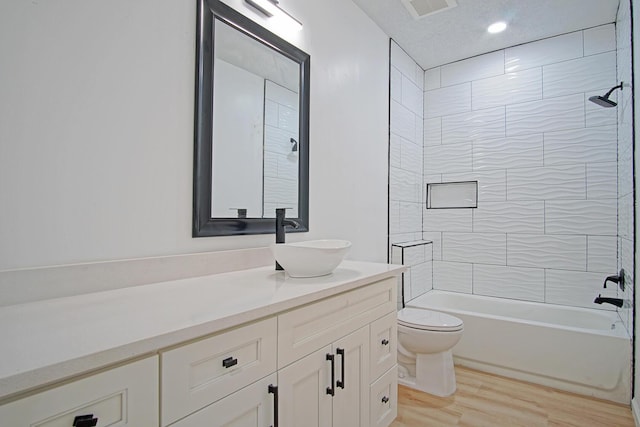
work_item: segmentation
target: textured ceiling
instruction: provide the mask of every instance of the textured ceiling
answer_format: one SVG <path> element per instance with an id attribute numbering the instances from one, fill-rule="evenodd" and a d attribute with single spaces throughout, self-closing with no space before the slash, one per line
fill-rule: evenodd
<path id="1" fill-rule="evenodd" d="M 426 69 L 500 49 L 536 40 L 615 21 L 619 0 L 457 0 L 457 7 L 416 20 L 409 13 L 400 0 L 352 0 L 414 59 L 422 68 Z M 501 20 L 507 22 L 509 26 L 506 31 L 496 35 L 487 34 L 486 28 L 489 24 Z"/>

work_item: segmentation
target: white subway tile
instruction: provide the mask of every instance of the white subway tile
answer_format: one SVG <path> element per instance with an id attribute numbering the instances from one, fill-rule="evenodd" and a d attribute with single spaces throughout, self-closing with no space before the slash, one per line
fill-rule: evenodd
<path id="1" fill-rule="evenodd" d="M 430 90 L 437 89 L 441 87 L 440 78 L 441 80 L 441 67 L 437 67 L 425 71 L 424 76 L 424 90 Z"/>
<path id="2" fill-rule="evenodd" d="M 579 165 L 569 165 L 562 167 L 551 167 L 533 168 L 511 169 L 507 171 L 507 200 L 540 200 L 563 199 L 586 199 L 586 173 L 584 164 Z"/>
<path id="3" fill-rule="evenodd" d="M 479 203 L 490 201 L 502 201 L 506 200 L 506 170 L 496 170 L 494 171 L 487 171 L 467 173 L 447 174 L 442 175 L 442 181 L 447 182 L 471 181 L 478 180 L 478 197 Z"/>
<path id="4" fill-rule="evenodd" d="M 583 31 L 584 41 L 584 55 L 586 56 L 609 51 L 616 51 L 616 33 L 615 24 L 608 24 L 588 29 Z"/>
<path id="5" fill-rule="evenodd" d="M 298 193 L 297 181 L 270 177 L 264 177 L 264 199 L 265 203 L 278 203 L 287 205 L 287 207 L 292 207 L 297 205 Z"/>
<path id="6" fill-rule="evenodd" d="M 292 180 L 296 181 L 298 177 L 299 166 L 298 165 L 298 156 L 292 156 L 291 153 L 287 155 L 278 155 L 277 160 L 278 160 L 277 167 L 278 167 L 277 174 L 278 177 L 284 179 Z"/>
<path id="7" fill-rule="evenodd" d="M 269 126 L 265 126 L 264 144 L 265 146 L 265 150 L 287 155 L 291 153 L 291 147 L 290 138 L 297 137 L 297 135 L 279 128 Z"/>
<path id="8" fill-rule="evenodd" d="M 630 193 L 618 199 L 618 205 L 619 227 L 618 234 L 623 238 L 628 239 L 632 239 L 633 235 L 633 226 L 634 222 L 633 207 L 633 194 Z M 608 235 L 613 235 L 610 233 L 606 233 Z M 608 216 L 607 219 L 611 219 Z M 604 233 L 598 233 L 601 234 L 606 234 Z"/>
<path id="9" fill-rule="evenodd" d="M 539 167 L 543 166 L 543 134 L 540 133 L 506 138 L 474 141 L 473 146 L 473 171 L 483 169 L 499 169 L 531 167 Z"/>
<path id="10" fill-rule="evenodd" d="M 583 42 L 582 31 L 571 33 L 538 41 L 509 48 L 505 50 L 505 72 L 512 72 L 567 60 L 583 56 Z"/>
<path id="11" fill-rule="evenodd" d="M 475 264 L 473 266 L 473 293 L 479 295 L 493 296 L 498 297 L 532 301 L 544 301 L 544 269 L 538 268 L 528 268 Z"/>
<path id="12" fill-rule="evenodd" d="M 595 200 L 611 198 L 616 198 L 617 166 L 615 162 L 611 162 L 609 163 L 599 163 L 587 164 L 587 200 Z"/>
<path id="13" fill-rule="evenodd" d="M 268 151 L 264 151 L 264 161 L 263 172 L 264 176 L 277 177 L 278 173 L 278 160 L 279 154 L 272 152 Z"/>
<path id="14" fill-rule="evenodd" d="M 454 114 L 471 111 L 471 83 L 463 83 L 463 84 L 425 91 L 424 100 L 424 118 L 430 118 Z"/>
<path id="15" fill-rule="evenodd" d="M 416 115 L 408 109 L 395 101 L 392 101 L 391 108 L 390 131 L 393 133 L 413 142 L 419 142 L 415 140 L 415 125 Z"/>
<path id="16" fill-rule="evenodd" d="M 299 133 L 298 126 L 299 128 L 299 117 L 297 108 L 290 108 L 283 105 L 279 105 L 278 113 L 279 121 L 279 128 L 289 132 L 296 135 Z"/>
<path id="17" fill-rule="evenodd" d="M 504 74 L 499 76 L 472 82 L 472 109 L 475 110 L 542 99 L 542 70 L 540 67 L 517 72 Z"/>
<path id="18" fill-rule="evenodd" d="M 401 168 L 412 172 L 422 174 L 423 164 L 423 151 L 422 144 L 419 145 L 409 141 L 402 139 L 401 142 Z"/>
<path id="19" fill-rule="evenodd" d="M 403 256 L 404 260 L 403 264 L 405 265 L 412 266 L 426 262 L 425 261 L 425 257 L 424 248 L 421 246 L 409 246 L 403 248 Z"/>
<path id="20" fill-rule="evenodd" d="M 548 234 L 584 234 L 608 236 L 616 236 L 616 201 L 612 199 L 610 200 L 591 200 L 587 201 L 573 200 L 561 200 L 547 201 L 545 204 L 545 232 Z"/>
<path id="21" fill-rule="evenodd" d="M 507 265 L 514 266 L 541 268 L 546 268 L 569 269 L 582 271 L 586 270 L 586 236 L 563 236 L 541 235 L 507 234 Z"/>
<path id="22" fill-rule="evenodd" d="M 560 270 L 546 270 L 545 275 L 545 291 L 546 295 L 545 299 L 547 303 L 560 304 L 572 306 L 591 308 L 605 308 L 597 305 L 593 302 L 596 296 L 602 292 L 602 282 L 603 278 L 601 273 Z"/>
<path id="23" fill-rule="evenodd" d="M 457 144 L 484 139 L 497 139 L 505 136 L 505 111 L 504 107 L 498 107 L 489 109 L 470 112 L 442 117 L 442 144 Z"/>
<path id="24" fill-rule="evenodd" d="M 472 209 L 423 209 L 423 230 L 428 231 L 439 231 L 472 232 Z"/>
<path id="25" fill-rule="evenodd" d="M 500 50 L 467 59 L 441 66 L 441 83 L 443 87 L 499 75 L 504 74 L 504 51 Z"/>
<path id="26" fill-rule="evenodd" d="M 634 286 L 634 280 L 633 282 L 634 274 L 634 244 L 633 240 L 628 239 L 624 238 L 619 238 L 620 244 L 620 266 L 625 269 L 625 275 L 626 285 L 630 286 Z M 619 271 L 615 268 L 612 270 L 607 271 Z"/>
<path id="27" fill-rule="evenodd" d="M 622 147 L 621 145 L 618 150 L 618 156 L 619 156 L 617 165 L 618 173 L 618 195 L 621 196 L 629 194 L 633 189 L 633 146 Z M 609 188 L 609 195 L 613 191 L 615 191 L 615 188 Z M 615 173 L 615 168 L 612 172 Z"/>
<path id="28" fill-rule="evenodd" d="M 460 172 L 470 172 L 472 168 L 472 143 L 459 143 L 459 144 L 435 146 L 426 146 L 424 149 L 424 174 L 430 174 Z"/>
<path id="29" fill-rule="evenodd" d="M 390 227 L 389 234 L 396 234 L 400 233 L 400 201 L 389 201 L 389 229 Z M 395 261 L 391 261 L 395 263 Z"/>
<path id="30" fill-rule="evenodd" d="M 401 168 L 401 154 L 402 152 L 401 148 L 403 139 L 399 136 L 391 132 L 390 137 L 390 165 L 393 167 Z"/>
<path id="31" fill-rule="evenodd" d="M 424 120 L 420 117 L 416 117 L 415 124 L 415 135 L 414 139 L 415 143 L 421 146 L 425 145 L 424 144 Z"/>
<path id="32" fill-rule="evenodd" d="M 270 81 L 266 81 L 266 98 L 271 100 L 277 103 L 277 104 L 285 106 L 292 109 L 297 109 L 299 104 L 298 95 L 297 93 L 277 84 Z"/>
<path id="33" fill-rule="evenodd" d="M 554 132 L 549 132 L 544 134 L 544 166 L 572 163 L 601 162 L 616 162 L 616 147 L 617 131 L 615 126 L 604 127 L 576 129 Z"/>
<path id="34" fill-rule="evenodd" d="M 452 262 L 434 261 L 433 264 L 433 288 L 437 289 L 457 292 L 472 293 L 472 264 Z"/>
<path id="35" fill-rule="evenodd" d="M 585 92 L 585 103 L 586 125 L 587 128 L 594 127 L 616 125 L 617 123 L 617 108 L 604 108 L 590 101 L 589 98 L 593 96 L 602 96 L 611 88 L 600 88 L 602 89 Z M 617 103 L 617 93 L 615 92 L 608 98 Z"/>
<path id="36" fill-rule="evenodd" d="M 265 110 L 264 114 L 265 116 L 264 120 L 266 125 L 274 127 L 278 127 L 278 104 L 272 100 L 266 99 L 265 102 Z"/>
<path id="37" fill-rule="evenodd" d="M 416 62 L 415 67 L 415 71 L 416 79 L 415 83 L 422 92 L 424 92 L 424 71 L 421 66 L 419 66 Z"/>
<path id="38" fill-rule="evenodd" d="M 402 78 L 402 105 L 407 108 L 419 117 L 422 118 L 423 116 L 423 112 L 424 100 L 423 102 L 424 93 L 416 84 L 411 81 L 404 75 Z"/>
<path id="39" fill-rule="evenodd" d="M 544 98 L 548 98 L 562 96 L 597 89 L 609 85 L 614 86 L 616 83 L 616 52 L 608 52 L 600 54 L 549 65 L 543 67 L 543 94 Z"/>
<path id="40" fill-rule="evenodd" d="M 424 262 L 420 264 L 412 266 L 410 270 L 411 280 L 411 294 L 412 298 L 417 298 L 432 288 L 433 261 L 430 262 Z"/>
<path id="41" fill-rule="evenodd" d="M 409 78 L 412 82 L 417 83 L 418 77 L 423 78 L 422 73 L 418 76 L 416 72 L 416 63 L 395 41 L 391 41 L 391 64 L 397 68 L 403 75 Z"/>
<path id="42" fill-rule="evenodd" d="M 426 119 L 424 121 L 424 145 L 441 145 L 442 141 L 442 120 L 441 116 L 436 118 Z"/>
<path id="43" fill-rule="evenodd" d="M 507 136 L 513 136 L 522 134 L 557 131 L 567 129 L 580 128 L 584 127 L 585 121 L 585 112 L 584 97 L 582 93 L 573 95 L 511 105 L 506 106 L 506 132 Z"/>
<path id="44" fill-rule="evenodd" d="M 432 260 L 442 260 L 442 252 L 441 248 L 442 234 L 441 232 L 422 232 L 422 239 L 428 241 L 432 241 Z"/>
<path id="45" fill-rule="evenodd" d="M 478 263 L 504 265 L 506 264 L 506 234 L 472 233 L 456 233 L 444 232 L 442 243 L 443 260 L 448 261 Z"/>
<path id="46" fill-rule="evenodd" d="M 473 210 L 473 231 L 481 233 L 515 233 L 544 234 L 544 201 L 525 201 L 523 202 L 484 202 L 479 204 L 478 208 Z"/>
<path id="47" fill-rule="evenodd" d="M 399 233 L 421 233 L 422 229 L 422 204 L 418 203 L 400 202 L 400 226 Z"/>
<path id="48" fill-rule="evenodd" d="M 391 69 L 391 74 L 390 78 L 391 82 L 391 99 L 399 103 L 402 103 L 402 75 L 400 71 L 396 67 L 392 66 Z"/>
<path id="49" fill-rule="evenodd" d="M 587 271 L 596 272 L 613 272 L 617 271 L 617 241 L 616 237 L 602 236 L 587 236 Z"/>
<path id="50" fill-rule="evenodd" d="M 394 200 L 419 203 L 422 199 L 421 192 L 422 186 L 421 179 L 421 175 L 400 169 L 391 167 L 390 170 L 390 196 L 391 200 Z"/>

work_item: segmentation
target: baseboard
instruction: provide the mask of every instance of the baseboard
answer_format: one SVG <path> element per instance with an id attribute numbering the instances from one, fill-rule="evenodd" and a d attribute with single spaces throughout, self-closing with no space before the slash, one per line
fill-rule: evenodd
<path id="1" fill-rule="evenodd" d="M 639 403 L 637 398 L 634 397 L 631 402 L 631 406 L 632 412 L 634 418 L 635 424 L 636 427 L 640 427 L 640 403 Z"/>

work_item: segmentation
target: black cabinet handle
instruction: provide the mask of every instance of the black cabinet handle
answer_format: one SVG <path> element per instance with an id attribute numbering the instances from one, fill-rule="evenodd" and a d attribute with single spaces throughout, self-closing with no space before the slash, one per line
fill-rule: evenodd
<path id="1" fill-rule="evenodd" d="M 75 427 L 94 427 L 97 425 L 98 419 L 93 417 L 93 414 L 87 414 L 89 415 L 84 415 L 76 416 L 74 419 L 72 426 Z"/>
<path id="2" fill-rule="evenodd" d="M 274 384 L 270 384 L 268 387 L 268 393 L 270 393 L 274 395 L 273 403 L 274 411 L 273 410 L 274 416 L 274 423 L 272 427 L 278 427 L 279 420 L 278 407 L 279 407 L 278 402 L 278 387 L 273 385 Z"/>
<path id="3" fill-rule="evenodd" d="M 335 394 L 335 357 L 333 354 L 327 353 L 326 356 L 326 360 L 331 362 L 331 385 L 326 389 L 326 393 L 332 396 L 336 395 Z"/>
<path id="4" fill-rule="evenodd" d="M 389 344 L 389 340 L 385 339 L 384 338 L 381 342 L 382 345 L 385 346 Z"/>
<path id="5" fill-rule="evenodd" d="M 222 361 L 222 364 L 224 368 L 229 368 L 235 365 L 237 365 L 238 361 L 237 358 L 229 357 Z"/>
<path id="6" fill-rule="evenodd" d="M 387 396 L 383 396 L 382 400 L 381 398 L 382 403 L 386 403 L 385 404 L 389 402 L 389 398 Z"/>
<path id="7" fill-rule="evenodd" d="M 338 380 L 336 384 L 338 388 L 339 387 L 343 389 L 345 388 L 345 350 L 340 348 L 336 348 L 336 353 L 341 356 L 341 380 Z"/>

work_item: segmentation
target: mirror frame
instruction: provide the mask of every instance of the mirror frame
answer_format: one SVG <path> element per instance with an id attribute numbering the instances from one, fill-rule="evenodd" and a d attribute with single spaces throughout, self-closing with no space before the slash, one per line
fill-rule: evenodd
<path id="1" fill-rule="evenodd" d="M 309 228 L 309 102 L 310 80 L 310 55 L 269 31 L 250 19 L 218 0 L 198 0 L 196 47 L 194 158 L 193 207 L 193 222 L 192 237 L 262 234 L 275 233 L 275 211 L 274 218 L 213 218 L 211 213 L 212 184 L 213 122 L 214 30 L 215 20 L 218 19 L 299 64 L 300 68 L 299 116 L 299 143 L 298 150 L 299 160 L 298 183 L 298 218 L 293 218 L 301 225 L 296 229 L 287 230 L 293 232 L 306 232 Z"/>

